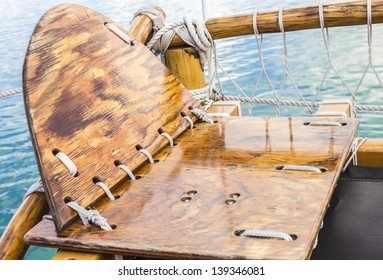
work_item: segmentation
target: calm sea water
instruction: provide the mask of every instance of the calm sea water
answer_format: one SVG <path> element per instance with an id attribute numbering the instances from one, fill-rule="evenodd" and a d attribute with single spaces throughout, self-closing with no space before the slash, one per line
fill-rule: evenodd
<path id="1" fill-rule="evenodd" d="M 31 184 L 39 177 L 25 117 L 23 99 L 21 95 L 0 99 L 0 235 L 22 201 L 22 197 Z M 1 0 L 0 5 L 0 16 L 2 20 L 0 27 L 0 92 L 22 86 L 22 66 L 30 35 L 40 16 L 48 9 L 66 1 L 50 1 L 28 0 L 19 1 L 9 0 Z M 328 62 L 320 30 L 311 30 L 287 34 L 287 44 L 291 74 L 303 94 L 311 101 L 325 72 Z M 359 27 L 335 28 L 330 30 L 332 52 L 334 64 L 351 89 L 354 90 L 367 64 L 368 55 L 366 26 Z M 253 35 L 217 42 L 219 57 L 222 66 L 248 94 L 252 95 L 254 85 L 259 73 L 259 56 Z M 202 19 L 201 4 L 199 0 L 168 1 L 127 1 L 122 0 L 98 1 L 83 0 L 75 2 L 100 12 L 127 28 L 134 14 L 141 6 L 160 5 L 167 12 L 167 23 L 186 15 L 192 18 Z M 205 0 L 208 17 L 214 17 L 251 12 L 255 10 L 261 11 L 295 6 L 316 5 L 319 1 L 296 0 L 280 1 L 282 0 L 254 1 Z M 264 36 L 264 51 L 266 70 L 274 84 L 278 89 L 284 76 L 282 38 L 281 33 Z M 357 95 L 357 101 L 361 103 L 383 104 L 383 92 L 373 74 L 368 74 Z M 383 114 L 369 113 L 360 113 L 361 125 L 360 132 L 362 136 L 382 138 L 381 119 Z M 383 26 L 374 26 L 373 57 L 376 68 L 383 81 Z M 320 98 L 338 98 L 346 96 L 347 91 L 338 78 L 331 72 L 321 92 Z M 27 255 L 26 259 L 49 259 L 56 251 L 52 249 L 31 247 Z M 275 108 L 268 106 L 258 105 L 254 107 L 254 115 L 275 115 Z M 241 94 L 227 78 L 221 75 L 221 79 L 226 94 Z M 296 99 L 296 93 L 288 82 L 280 93 L 282 99 Z M 257 96 L 274 97 L 263 78 Z M 282 108 L 283 115 L 307 115 L 307 111 L 303 109 Z"/>

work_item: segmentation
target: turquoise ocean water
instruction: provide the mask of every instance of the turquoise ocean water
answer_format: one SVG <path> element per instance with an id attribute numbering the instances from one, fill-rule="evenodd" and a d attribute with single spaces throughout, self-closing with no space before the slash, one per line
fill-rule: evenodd
<path id="1" fill-rule="evenodd" d="M 39 176 L 27 126 L 22 95 L 0 99 L 0 236 L 22 201 L 23 195 L 29 187 Z M 16 2 L 12 0 L 1 0 L 0 5 L 0 16 L 2 20 L 0 27 L 0 92 L 22 86 L 22 67 L 25 53 L 31 33 L 40 16 L 50 8 L 65 1 L 50 1 L 24 0 Z M 307 30 L 287 34 L 287 44 L 291 74 L 303 94 L 311 101 L 328 66 L 328 62 L 320 30 Z M 351 89 L 355 89 L 368 62 L 367 33 L 366 25 L 357 27 L 337 28 L 330 29 L 331 49 L 334 64 Z M 259 57 L 254 35 L 217 42 L 219 62 L 222 66 L 247 94 L 252 95 L 254 86 L 259 73 Z M 86 6 L 104 14 L 124 27 L 128 27 L 133 15 L 139 8 L 154 5 L 162 7 L 167 15 L 167 22 L 174 21 L 186 15 L 192 18 L 202 19 L 201 5 L 200 0 L 168 1 L 131 1 L 122 0 L 98 1 L 82 0 L 73 2 Z M 285 1 L 205 0 L 208 18 L 234 14 L 249 13 L 255 11 L 276 10 L 283 8 L 318 4 L 318 1 L 291 0 Z M 283 45 L 281 34 L 271 34 L 264 37 L 264 51 L 266 70 L 278 91 L 284 76 Z M 357 94 L 357 102 L 383 105 L 383 91 L 374 75 L 369 72 Z M 360 135 L 372 138 L 383 138 L 383 131 L 381 127 L 382 113 L 358 113 L 361 122 Z M 383 25 L 373 27 L 373 61 L 379 75 L 383 81 Z M 345 88 L 333 72 L 329 73 L 319 99 L 349 97 Z M 32 247 L 27 254 L 26 259 L 49 259 L 56 251 L 52 249 L 38 248 Z M 257 105 L 253 108 L 254 115 L 275 115 L 275 108 L 271 106 Z M 297 99 L 296 93 L 288 82 L 279 92 L 282 99 Z M 221 79 L 226 94 L 241 95 L 228 78 L 221 75 Z M 256 96 L 272 98 L 273 94 L 263 78 Z M 307 109 L 282 107 L 282 115 L 307 115 Z"/>

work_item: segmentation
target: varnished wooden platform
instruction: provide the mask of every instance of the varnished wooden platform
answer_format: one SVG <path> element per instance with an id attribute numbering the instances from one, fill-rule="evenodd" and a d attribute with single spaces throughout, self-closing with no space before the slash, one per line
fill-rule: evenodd
<path id="1" fill-rule="evenodd" d="M 93 225 L 86 227 L 79 220 L 58 234 L 52 221 L 44 220 L 26 235 L 26 240 L 35 245 L 50 246 L 80 250 L 160 258 L 289 259 L 308 259 L 342 166 L 349 151 L 358 123 L 352 119 L 342 119 L 343 127 L 312 127 L 304 124 L 311 118 L 259 118 L 244 117 L 223 119 L 214 124 L 200 123 L 192 130 L 185 131 L 177 140 L 175 148 L 167 147 L 155 157 L 160 161 L 153 165 L 145 165 L 137 174 L 143 177 L 139 180 L 122 182 L 113 193 L 122 197 L 115 201 L 104 200 L 96 207 L 115 229 L 109 233 Z M 235 230 L 256 229 L 283 231 L 298 238 L 291 242 L 274 239 L 259 239 L 235 235 Z M 277 170 L 278 165 L 310 165 L 327 170 L 323 173 Z"/>

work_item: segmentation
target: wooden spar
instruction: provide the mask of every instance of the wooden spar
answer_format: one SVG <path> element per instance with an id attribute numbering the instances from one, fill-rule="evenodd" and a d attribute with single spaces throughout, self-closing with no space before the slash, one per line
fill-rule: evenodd
<path id="1" fill-rule="evenodd" d="M 24 200 L 8 225 L 3 234 L 0 241 L 0 260 L 10 259 L 22 259 L 27 251 L 29 246 L 23 239 L 24 234 L 38 223 L 47 210 L 47 202 L 45 196 L 40 193 L 33 193 Z M 152 32 L 152 21 L 147 15 L 138 15 L 133 20 L 128 30 L 129 34 L 133 36 L 138 40 L 143 43 L 148 39 Z M 84 259 L 104 259 L 104 255 L 91 254 L 95 255 L 91 257 L 87 253 L 84 257 L 77 251 L 75 256 L 71 258 Z M 53 259 L 68 259 L 68 253 L 64 251 L 59 251 Z M 153 6 L 159 11 L 163 12 L 159 7 Z"/>
<path id="2" fill-rule="evenodd" d="M 12 218 L 4 232 L 0 241 L 0 260 L 15 260 L 23 258 L 29 246 L 23 239 L 25 234 L 41 220 L 42 216 L 48 209 L 45 195 L 41 193 L 33 193 L 27 197 Z"/>
<path id="3" fill-rule="evenodd" d="M 358 25 L 363 25 L 367 23 L 367 14 L 366 1 L 349 2 L 326 4 L 323 7 L 325 23 L 325 27 L 334 27 Z M 253 14 L 240 15 L 209 19 L 205 24 L 213 39 L 220 39 L 254 34 L 253 27 Z M 284 31 L 293 31 L 320 28 L 319 15 L 319 10 L 318 6 L 309 6 L 311 7 L 289 8 L 283 10 Z M 278 21 L 278 11 L 271 11 L 269 12 L 259 12 L 257 16 L 257 25 L 259 33 L 275 33 L 280 32 Z M 372 0 L 372 23 L 383 23 L 383 0 Z M 173 48 L 178 47 L 184 47 L 185 43 L 181 40 L 179 36 L 175 36 L 172 41 L 170 46 Z"/>
<path id="4" fill-rule="evenodd" d="M 152 35 L 153 28 L 153 24 L 151 19 L 147 16 L 143 14 L 136 16 L 133 20 L 127 31 L 130 35 L 134 37 L 142 43 L 145 44 L 151 36 L 149 35 Z M 155 9 L 162 13 L 165 19 L 165 13 L 160 7 L 156 6 L 151 7 Z"/>
<path id="5" fill-rule="evenodd" d="M 197 51 L 191 47 L 186 48 L 168 50 L 166 53 L 166 64 L 169 69 L 184 85 L 188 90 L 191 90 L 205 87 L 205 78 L 204 74 Z"/>

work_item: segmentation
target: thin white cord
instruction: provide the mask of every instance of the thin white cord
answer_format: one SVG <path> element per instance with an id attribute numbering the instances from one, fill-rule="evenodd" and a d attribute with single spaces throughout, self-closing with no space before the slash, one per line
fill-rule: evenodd
<path id="1" fill-rule="evenodd" d="M 173 147 L 174 146 L 174 142 L 172 137 L 167 133 L 166 132 L 162 132 L 160 135 L 166 138 L 169 142 L 169 146 Z"/>
<path id="2" fill-rule="evenodd" d="M 286 165 L 282 167 L 282 170 L 302 171 L 305 171 L 318 173 L 322 173 L 322 170 L 320 168 L 312 166 L 302 165 Z"/>
<path id="3" fill-rule="evenodd" d="M 263 238 L 275 238 L 282 239 L 289 242 L 293 241 L 293 238 L 288 234 L 284 232 L 268 230 L 248 229 L 250 230 L 245 230 L 241 231 L 240 236 L 254 237 Z"/>
<path id="4" fill-rule="evenodd" d="M 132 180 L 136 180 L 136 178 L 132 171 L 125 165 L 123 164 L 119 164 L 117 167 L 122 170 L 125 171 L 130 178 Z"/>
<path id="5" fill-rule="evenodd" d="M 151 164 L 154 164 L 155 162 L 151 154 L 145 149 L 141 149 L 137 151 L 145 155 L 148 159 Z"/>
<path id="6" fill-rule="evenodd" d="M 95 185 L 96 185 L 103 189 L 105 193 L 108 197 L 110 200 L 114 201 L 115 199 L 114 195 L 112 194 L 110 190 L 103 182 L 99 181 L 100 182 L 96 182 Z"/>
<path id="7" fill-rule="evenodd" d="M 76 176 L 77 172 L 77 168 L 73 161 L 64 153 L 60 151 L 55 154 L 55 155 L 66 167 L 68 170 L 71 176 Z"/>

